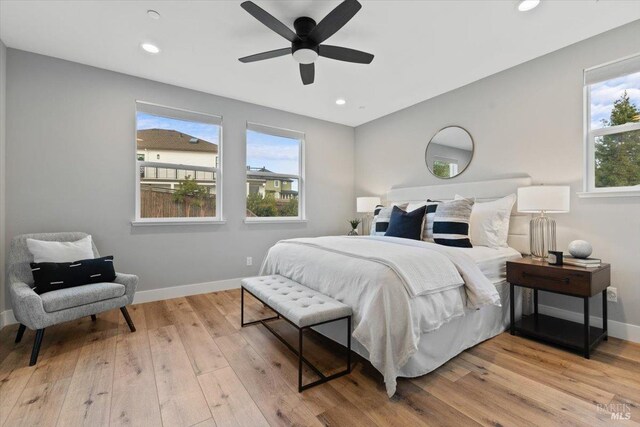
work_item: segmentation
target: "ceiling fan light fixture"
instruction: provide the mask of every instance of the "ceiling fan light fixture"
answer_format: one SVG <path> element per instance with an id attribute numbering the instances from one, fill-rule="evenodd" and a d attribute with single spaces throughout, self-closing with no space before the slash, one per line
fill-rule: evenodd
<path id="1" fill-rule="evenodd" d="M 536 7 L 540 4 L 540 0 L 521 0 L 518 5 L 518 10 L 522 12 L 530 11 Z"/>
<path id="2" fill-rule="evenodd" d="M 295 61 L 301 64 L 310 64 L 315 62 L 319 56 L 316 50 L 305 48 L 301 48 L 293 52 L 293 57 Z"/>
<path id="3" fill-rule="evenodd" d="M 343 98 L 340 98 L 336 99 L 335 103 L 340 106 L 341 106 L 346 104 L 346 100 Z"/>

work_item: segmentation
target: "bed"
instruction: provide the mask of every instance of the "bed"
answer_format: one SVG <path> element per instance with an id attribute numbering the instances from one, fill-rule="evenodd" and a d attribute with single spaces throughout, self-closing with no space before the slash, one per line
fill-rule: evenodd
<path id="1" fill-rule="evenodd" d="M 293 239 L 280 242 L 271 248 L 263 264 L 261 274 L 280 274 L 347 304 L 354 309 L 353 350 L 369 360 L 383 375 L 388 396 L 395 394 L 397 377 L 416 377 L 430 372 L 464 350 L 504 331 L 509 323 L 509 289 L 505 279 L 506 261 L 520 257 L 528 248 L 528 218 L 512 211 L 507 248 L 476 247 L 472 248 L 453 248 L 420 241 L 376 236 Z M 515 192 L 517 188 L 532 184 L 529 176 L 471 183 L 392 189 L 387 195 L 387 203 L 423 201 L 427 199 L 450 200 L 457 194 L 476 197 L 476 201 L 491 201 Z M 319 332 L 339 342 L 344 341 L 344 325 L 327 325 L 317 328 Z M 516 295 L 518 317 L 521 312 L 521 298 Z"/>

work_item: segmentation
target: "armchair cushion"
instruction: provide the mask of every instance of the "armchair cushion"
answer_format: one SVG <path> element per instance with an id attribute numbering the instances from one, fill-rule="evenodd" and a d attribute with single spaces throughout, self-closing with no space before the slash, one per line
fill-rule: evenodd
<path id="1" fill-rule="evenodd" d="M 126 290 L 125 286 L 121 284 L 108 282 L 101 282 L 92 284 L 57 290 L 45 293 L 40 296 L 45 312 L 50 313 L 62 310 L 106 300 L 123 296 Z"/>

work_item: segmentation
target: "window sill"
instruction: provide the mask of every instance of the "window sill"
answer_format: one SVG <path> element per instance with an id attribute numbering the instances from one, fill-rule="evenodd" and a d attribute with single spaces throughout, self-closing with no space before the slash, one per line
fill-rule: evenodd
<path id="1" fill-rule="evenodd" d="M 250 218 L 245 218 L 243 223 L 250 224 L 262 224 L 285 223 L 306 223 L 307 219 L 293 218 L 290 219 L 281 217 L 275 218 L 261 217 L 259 218 L 255 217 Z"/>
<path id="2" fill-rule="evenodd" d="M 598 191 L 582 192 L 578 192 L 577 195 L 580 198 L 619 198 L 636 197 L 640 197 L 640 190 L 614 190 L 610 191 Z"/>
<path id="3" fill-rule="evenodd" d="M 226 220 L 206 219 L 187 219 L 153 220 L 145 220 L 135 220 L 131 221 L 131 225 L 135 227 L 144 226 L 168 226 L 181 225 L 179 226 L 188 225 L 219 225 L 226 224 Z"/>

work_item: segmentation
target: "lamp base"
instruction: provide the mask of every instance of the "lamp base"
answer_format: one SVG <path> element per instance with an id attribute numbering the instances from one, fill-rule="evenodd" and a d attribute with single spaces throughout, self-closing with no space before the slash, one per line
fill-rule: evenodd
<path id="1" fill-rule="evenodd" d="M 551 218 L 545 216 L 543 212 L 540 216 L 533 218 L 530 222 L 530 251 L 534 259 L 543 260 L 547 258 L 550 250 L 556 250 L 556 222 Z"/>
<path id="2" fill-rule="evenodd" d="M 362 235 L 366 236 L 370 234 L 370 229 L 373 218 L 374 217 L 370 215 L 372 214 L 366 214 L 362 219 Z"/>

